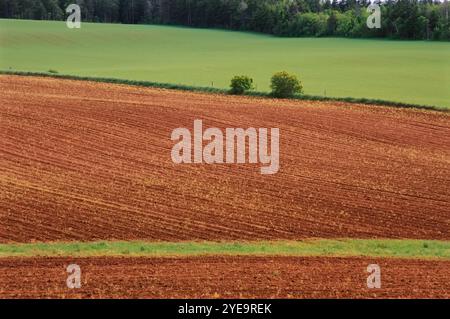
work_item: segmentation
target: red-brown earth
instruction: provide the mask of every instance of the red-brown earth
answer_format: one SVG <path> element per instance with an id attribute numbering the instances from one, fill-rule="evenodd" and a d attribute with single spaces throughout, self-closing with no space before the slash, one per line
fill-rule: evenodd
<path id="1" fill-rule="evenodd" d="M 105 257 L 72 259 L 74 258 L 0 258 L 0 298 L 194 298 L 450 298 L 450 261 L 439 261 L 406 259 L 299 257 L 212 257 L 161 258 L 123 258 Z M 66 282 L 68 275 L 65 268 L 74 262 L 81 267 L 81 289 L 68 289 Z M 372 263 L 377 263 L 381 269 L 381 289 L 371 289 L 367 288 L 367 266 Z"/>
<path id="2" fill-rule="evenodd" d="M 207 94 L 48 78 L 4 76 L 0 77 L 0 242 L 115 239 L 127 240 L 136 239 L 175 241 L 184 240 L 230 240 L 295 239 L 319 237 L 450 239 L 450 117 L 448 113 L 329 102 L 294 101 Z M 280 171 L 273 175 L 260 175 L 260 164 L 177 165 L 171 161 L 171 131 L 179 127 L 192 128 L 194 119 L 202 119 L 205 127 L 280 128 Z"/>

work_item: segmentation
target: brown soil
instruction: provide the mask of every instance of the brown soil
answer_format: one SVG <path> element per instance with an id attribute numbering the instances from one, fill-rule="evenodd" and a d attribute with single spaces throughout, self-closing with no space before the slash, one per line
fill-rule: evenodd
<path id="1" fill-rule="evenodd" d="M 80 259 L 60 258 L 48 258 L 0 259 L 0 298 L 192 298 L 450 298 L 450 261 L 434 261 L 391 259 L 298 257 L 210 257 L 176 258 L 103 258 Z M 66 267 L 74 262 L 81 267 L 81 289 L 68 289 Z M 377 263 L 381 268 L 381 289 L 367 289 L 367 265 Z"/>
<path id="2" fill-rule="evenodd" d="M 35 77 L 0 76 L 0 242 L 21 241 L 120 239 L 177 240 L 295 239 L 321 237 L 450 239 L 450 118 L 449 113 L 326 102 L 288 101 L 205 94 Z M 281 134 L 281 168 L 277 175 L 260 175 L 260 164 L 232 165 L 176 165 L 171 162 L 170 150 L 174 143 L 170 139 L 172 130 L 179 127 L 192 128 L 194 119 L 202 119 L 205 127 L 279 127 Z"/>

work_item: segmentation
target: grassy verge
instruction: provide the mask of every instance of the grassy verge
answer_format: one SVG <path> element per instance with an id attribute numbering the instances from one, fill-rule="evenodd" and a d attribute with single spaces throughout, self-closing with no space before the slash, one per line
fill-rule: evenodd
<path id="1" fill-rule="evenodd" d="M 72 242 L 24 243 L 0 244 L 0 258 L 4 257 L 67 256 L 79 257 L 102 256 L 156 257 L 185 256 L 218 255 L 264 255 L 269 256 L 273 255 L 294 256 L 341 256 L 345 257 L 354 256 L 437 259 L 450 260 L 450 241 L 422 240 L 356 239 L 311 239 L 302 241 L 265 241 L 243 242 L 168 242 L 122 241 Z"/>
<path id="2" fill-rule="evenodd" d="M 0 70 L 0 74 L 7 75 L 33 76 L 59 78 L 64 79 L 88 81 L 117 84 L 122 84 L 134 86 L 160 88 L 207 93 L 224 94 L 229 94 L 228 90 L 217 88 L 209 87 L 191 86 L 179 84 L 164 83 L 145 81 L 130 80 L 114 78 L 90 77 L 60 74 L 49 72 L 44 73 L 36 72 L 13 71 L 5 70 Z M 449 108 L 438 106 L 413 104 L 377 99 L 342 97 L 330 97 L 310 95 L 297 95 L 289 99 L 294 100 L 327 101 L 332 101 L 371 105 L 382 106 L 387 106 L 405 108 L 411 108 L 431 110 L 446 112 L 450 112 Z M 270 93 L 254 91 L 244 93 L 245 96 L 252 96 L 268 98 L 273 98 Z"/>

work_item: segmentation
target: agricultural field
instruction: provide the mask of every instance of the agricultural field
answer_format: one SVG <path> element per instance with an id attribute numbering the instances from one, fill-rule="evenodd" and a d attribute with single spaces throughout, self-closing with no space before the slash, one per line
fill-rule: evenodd
<path id="1" fill-rule="evenodd" d="M 0 296 L 5 297 L 38 298 L 44 296 L 51 298 L 120 298 L 126 296 L 130 298 L 450 298 L 450 292 L 450 260 L 442 261 L 378 258 L 377 261 L 383 270 L 383 288 L 378 290 L 368 289 L 366 285 L 366 274 L 360 270 L 367 268 L 367 258 L 355 257 L 351 258 L 283 257 L 264 257 L 246 256 L 238 257 L 209 256 L 205 257 L 173 258 L 147 258 L 109 257 L 85 258 L 79 262 L 86 275 L 81 290 L 69 290 L 61 284 L 67 276 L 63 265 L 71 263 L 73 258 L 61 257 L 55 258 L 37 257 L 33 259 L 0 258 Z"/>
<path id="2" fill-rule="evenodd" d="M 302 101 L 233 96 L 51 78 L 0 75 L 0 142 L 0 297 L 117 298 L 241 298 L 245 297 L 284 298 L 400 298 L 448 298 L 450 293 L 448 281 L 450 256 L 450 186 L 450 117 L 447 112 L 318 101 Z M 198 117 L 209 127 L 280 127 L 280 171 L 273 175 L 260 175 L 260 164 L 174 165 L 170 156 L 172 130 L 177 127 L 191 127 Z M 69 291 L 65 285 L 66 265 L 75 261 L 83 268 L 83 284 L 81 290 Z M 382 289 L 370 290 L 366 287 L 367 264 L 378 263 L 383 269 Z"/>
<path id="3" fill-rule="evenodd" d="M 281 101 L 259 98 L 239 97 L 35 77 L 0 76 L 0 87 L 2 94 L 0 146 L 2 171 L 1 180 L 1 242 L 13 241 L 22 242 L 70 240 L 154 240 L 175 241 L 198 240 L 244 240 L 322 238 L 377 238 L 450 239 L 449 199 L 448 177 L 450 173 L 450 116 L 443 112 L 339 104 L 335 102 Z M 173 143 L 170 138 L 172 130 L 177 127 L 192 127 L 195 118 L 205 119 L 204 125 L 211 127 L 279 127 L 282 132 L 280 143 L 280 171 L 273 175 L 260 175 L 260 164 L 178 165 L 173 163 L 170 154 Z"/>
<path id="4" fill-rule="evenodd" d="M 400 102 L 450 108 L 450 43 L 441 42 L 372 40 L 328 38 L 280 38 L 258 34 L 214 30 L 148 25 L 124 25 L 83 23 L 81 29 L 68 29 L 63 22 L 0 20 L 0 70 L 46 72 L 50 70 L 65 74 L 163 82 L 206 87 L 227 88 L 232 75 L 247 74 L 253 77 L 258 91 L 268 91 L 270 75 L 278 71 L 285 70 L 299 75 L 304 82 L 305 94 L 334 97 L 348 97 L 389 100 Z"/>

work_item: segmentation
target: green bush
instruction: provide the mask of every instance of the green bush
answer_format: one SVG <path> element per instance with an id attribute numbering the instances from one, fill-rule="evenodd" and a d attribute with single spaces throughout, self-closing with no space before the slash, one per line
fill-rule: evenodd
<path id="1" fill-rule="evenodd" d="M 230 93 L 235 94 L 242 94 L 247 91 L 253 89 L 253 79 L 247 76 L 243 75 L 241 76 L 234 76 L 231 81 L 230 87 L 231 87 Z"/>
<path id="2" fill-rule="evenodd" d="M 276 73 L 272 76 L 271 81 L 272 96 L 277 97 L 283 98 L 290 97 L 294 95 L 303 93 L 303 87 L 301 81 L 294 75 L 292 75 L 284 71 Z"/>

